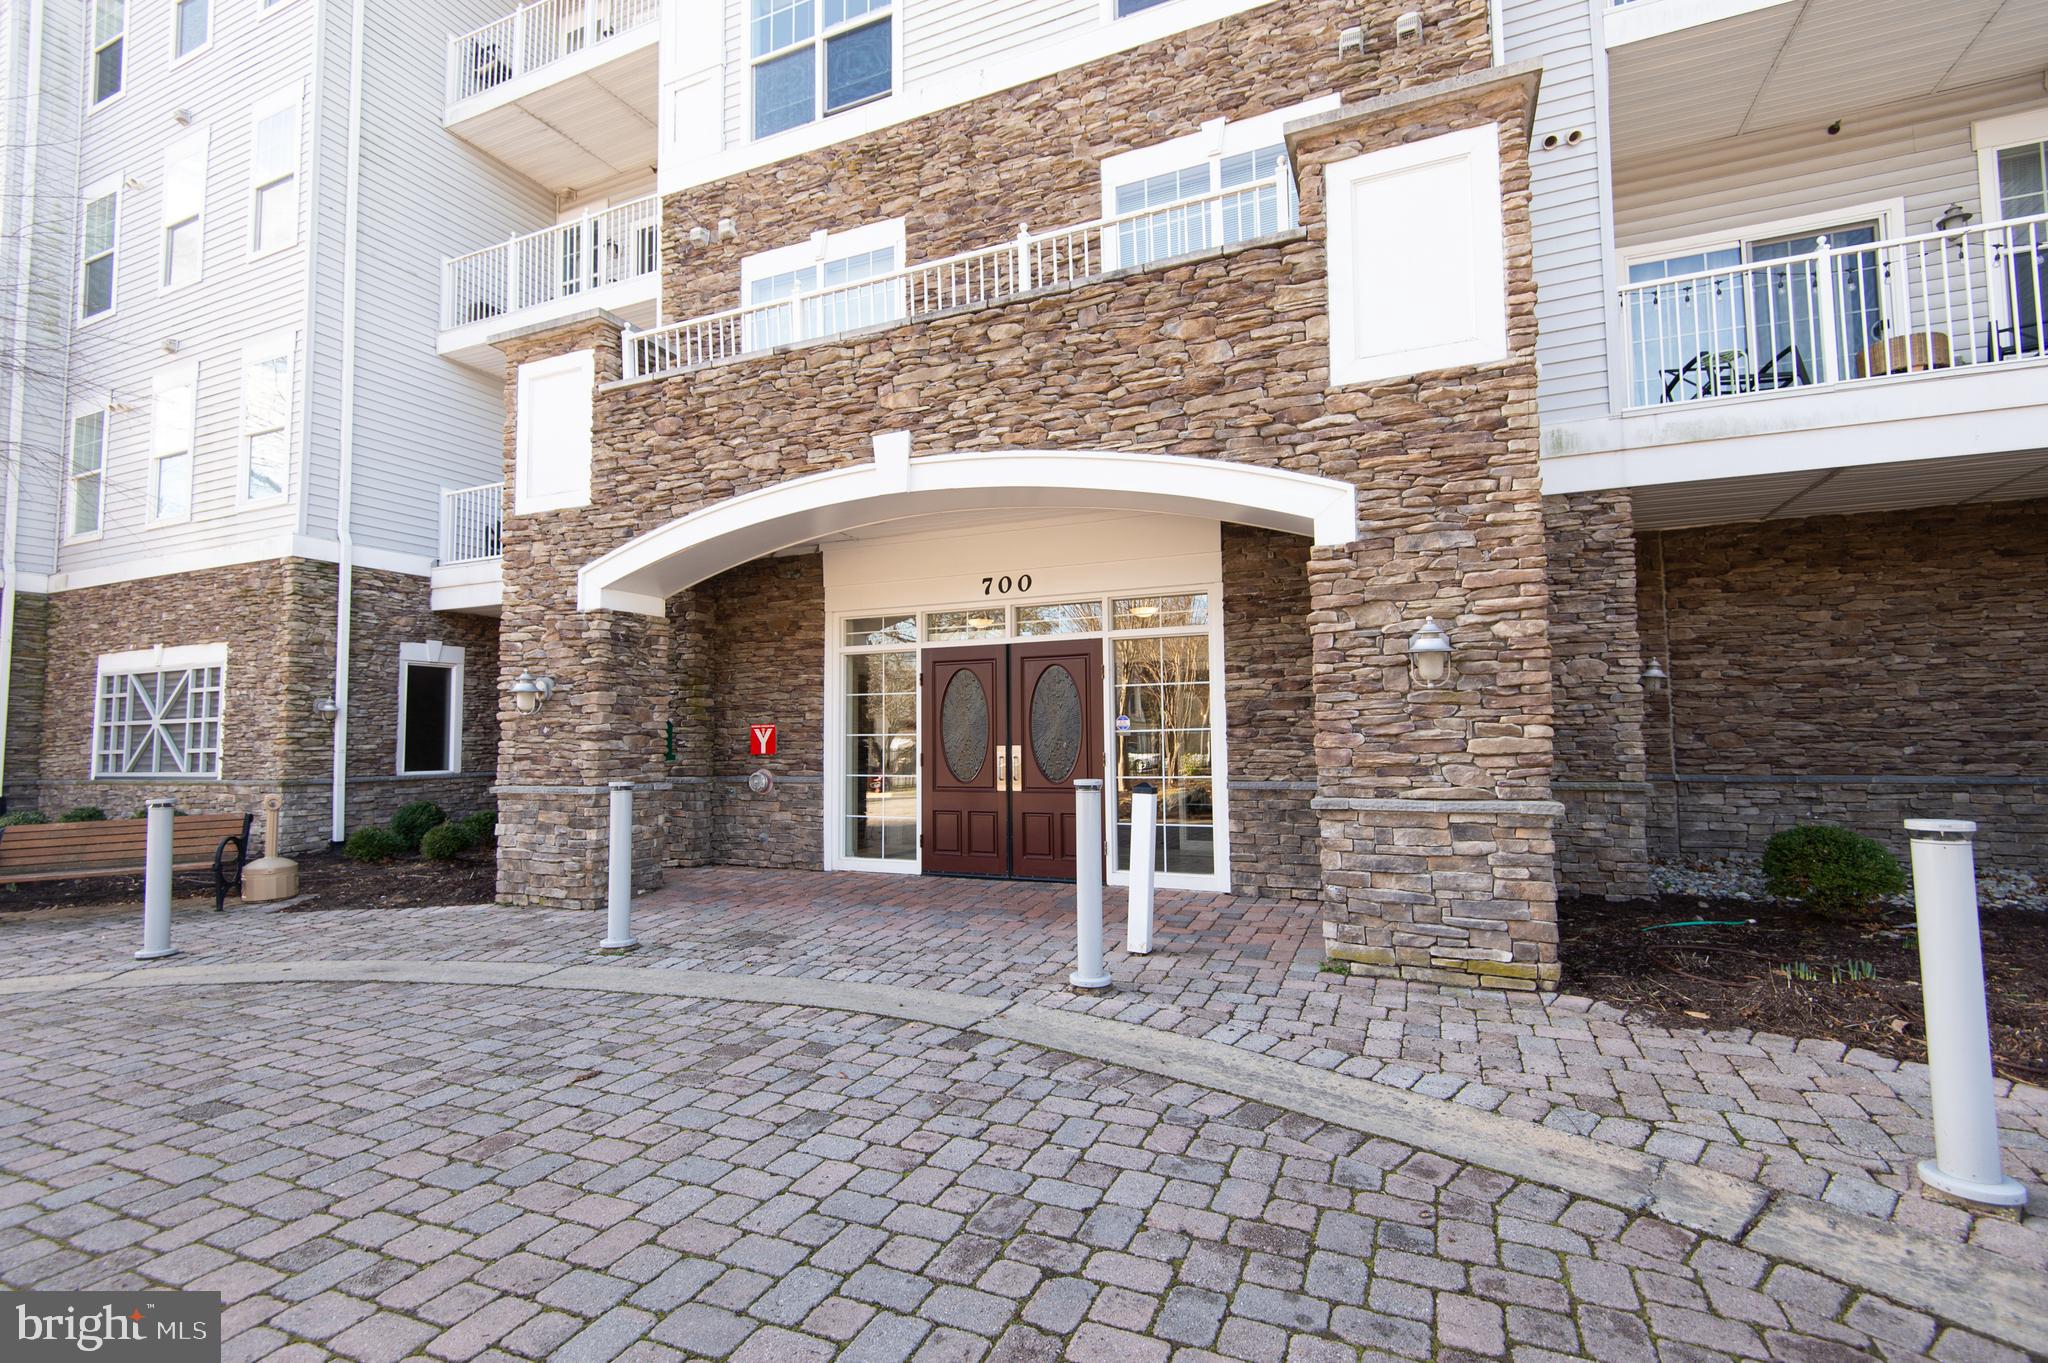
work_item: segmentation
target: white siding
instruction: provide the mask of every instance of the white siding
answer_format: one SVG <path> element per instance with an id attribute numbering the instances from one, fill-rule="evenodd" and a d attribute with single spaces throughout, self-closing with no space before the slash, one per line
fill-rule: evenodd
<path id="1" fill-rule="evenodd" d="M 1026 5 L 1004 0 L 912 0 L 902 39 L 904 78 L 907 85 L 952 74 L 963 68 L 986 63 L 1004 52 L 1059 39 L 1095 26 L 1102 14 L 1102 0 L 1040 0 Z"/>

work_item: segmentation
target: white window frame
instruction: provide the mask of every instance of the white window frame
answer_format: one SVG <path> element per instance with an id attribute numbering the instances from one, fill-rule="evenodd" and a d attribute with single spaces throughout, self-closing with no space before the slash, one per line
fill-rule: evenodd
<path id="1" fill-rule="evenodd" d="M 86 21 L 85 38 L 87 48 L 86 107 L 88 114 L 115 102 L 127 88 L 126 58 L 128 54 L 127 41 L 127 0 L 116 0 L 120 7 L 120 26 L 114 38 L 103 42 L 97 39 L 97 23 L 100 0 L 90 0 Z M 99 58 L 102 52 L 115 42 L 121 46 L 119 84 L 116 90 L 105 96 L 98 95 Z"/>
<path id="2" fill-rule="evenodd" d="M 62 542 L 67 545 L 93 542 L 102 538 L 105 528 L 106 485 L 112 414 L 106 401 L 76 404 L 71 411 L 66 433 L 65 482 Z M 100 418 L 99 468 L 93 473 L 80 473 L 75 466 L 78 423 L 92 415 Z M 79 482 L 84 478 L 97 476 L 94 528 L 87 532 L 76 532 Z"/>
<path id="3" fill-rule="evenodd" d="M 145 525 L 152 527 L 188 523 L 193 517 L 193 507 L 196 500 L 199 390 L 199 366 L 192 362 L 157 371 L 153 378 L 148 459 L 149 471 L 146 483 Z M 163 450 L 158 443 L 159 430 L 158 417 L 162 405 L 181 388 L 188 394 L 190 423 L 188 449 L 181 451 L 187 458 L 188 478 L 185 514 L 178 516 L 157 516 L 162 466 L 165 460 L 181 452 Z"/>
<path id="4" fill-rule="evenodd" d="M 1106 23 L 1116 23 L 1135 19 L 1151 10 L 1169 8 L 1176 0 L 1156 0 L 1142 9 L 1126 14 L 1119 12 L 1120 0 L 1101 0 L 1102 21 Z"/>
<path id="5" fill-rule="evenodd" d="M 1971 126 L 1972 146 L 1976 150 L 1981 212 L 1980 222 L 1990 223 L 2002 220 L 2002 210 L 1998 188 L 1997 158 L 1999 152 L 2015 147 L 2048 141 L 2048 104 L 2012 114 L 1976 121 Z"/>
<path id="6" fill-rule="evenodd" d="M 101 655 L 97 659 L 93 696 L 93 719 L 90 764 L 92 781 L 198 782 L 217 783 L 221 780 L 228 715 L 227 643 L 221 642 L 200 645 L 162 646 Z M 105 727 L 105 690 L 107 677 L 156 673 L 192 672 L 207 669 L 220 669 L 219 710 L 215 720 L 217 745 L 212 751 L 215 765 L 211 773 L 169 772 L 144 773 L 106 772 L 101 765 Z"/>
<path id="7" fill-rule="evenodd" d="M 197 285 L 204 277 L 206 179 L 209 168 L 209 133 L 203 126 L 178 137 L 166 149 L 163 166 L 159 236 L 159 260 L 158 287 L 160 293 L 170 293 Z M 188 224 L 195 234 L 194 273 L 189 280 L 173 282 L 171 274 L 173 260 L 172 231 Z M 198 190 L 195 198 L 174 190 L 174 169 L 187 162 L 197 166 Z"/>
<path id="8" fill-rule="evenodd" d="M 742 47 L 747 65 L 744 115 L 749 142 L 764 142 L 813 127 L 851 111 L 878 105 L 897 97 L 902 91 L 903 63 L 903 9 L 908 0 L 888 0 L 884 14 L 868 13 L 828 29 L 819 21 L 809 37 L 755 56 L 752 50 L 752 0 L 742 7 Z M 890 22 L 891 73 L 889 89 L 828 111 L 826 107 L 827 78 L 826 45 L 828 38 L 840 36 L 883 21 Z M 816 46 L 813 68 L 813 114 L 810 119 L 770 133 L 760 133 L 755 126 L 757 72 L 761 66 L 808 46 Z M 813 0 L 815 19 L 822 21 L 824 0 Z"/>
<path id="9" fill-rule="evenodd" d="M 117 174 L 106 177 L 87 188 L 82 198 L 79 233 L 78 294 L 76 315 L 79 326 L 94 324 L 114 315 L 118 308 L 119 290 L 120 233 L 122 215 L 123 179 Z M 113 224 L 111 241 L 104 255 L 110 263 L 109 305 L 104 311 L 90 314 L 85 312 L 87 300 L 87 267 L 95 257 L 87 254 L 86 219 L 93 205 L 109 198 L 113 199 Z"/>
<path id="10" fill-rule="evenodd" d="M 210 49 L 215 37 L 215 6 L 212 0 L 191 0 L 203 6 L 206 12 L 206 37 L 198 45 L 182 53 L 178 50 L 180 9 L 187 0 L 170 0 L 170 62 L 174 66 L 192 59 Z"/>
<path id="11" fill-rule="evenodd" d="M 272 333 L 246 341 L 241 352 L 237 485 L 236 500 L 239 507 L 267 506 L 287 501 L 291 494 L 294 451 L 292 439 L 293 415 L 296 410 L 296 332 L 287 330 Z M 285 450 L 284 475 L 279 492 L 261 497 L 252 497 L 249 491 L 252 468 L 252 444 L 256 435 L 266 433 L 253 430 L 249 403 L 252 370 L 257 362 L 282 356 L 285 362 L 284 379 L 286 404 L 281 425 L 276 429 L 284 436 Z"/>
<path id="12" fill-rule="evenodd" d="M 302 154 L 302 83 L 295 82 L 253 105 L 250 123 L 249 250 L 252 260 L 291 249 L 299 243 L 300 201 L 300 177 Z M 267 118 L 287 111 L 291 112 L 290 151 L 288 169 L 280 163 L 267 178 L 259 161 L 261 130 Z M 262 246 L 262 208 L 264 191 L 282 186 L 290 187 L 289 236 L 269 248 Z"/>
<path id="13" fill-rule="evenodd" d="M 758 252 L 742 258 L 739 303 L 741 308 L 754 308 L 753 291 L 756 282 L 815 266 L 821 284 L 827 263 L 883 249 L 893 251 L 894 269 L 877 278 L 899 275 L 907 268 L 905 219 L 895 218 L 835 232 L 820 230 L 801 242 Z M 871 324 L 884 325 L 900 319 L 906 312 L 901 281 L 888 297 L 889 315 Z M 871 282 L 862 280 L 845 286 L 851 288 Z"/>
<path id="14" fill-rule="evenodd" d="M 401 643 L 397 683 L 398 695 L 394 774 L 413 777 L 460 775 L 462 769 L 462 722 L 464 687 L 465 649 L 434 641 L 422 643 Z M 450 696 L 446 750 L 452 760 L 452 766 L 435 770 L 411 770 L 404 765 L 408 718 L 407 681 L 411 670 L 417 666 L 450 671 Z"/>

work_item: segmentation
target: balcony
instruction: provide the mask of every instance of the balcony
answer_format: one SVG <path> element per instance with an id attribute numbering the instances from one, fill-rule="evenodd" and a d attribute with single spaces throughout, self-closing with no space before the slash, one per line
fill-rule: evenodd
<path id="1" fill-rule="evenodd" d="M 431 608 L 436 610 L 497 616 L 502 608 L 502 547 L 503 481 L 461 489 L 445 490 L 441 493 L 440 554 L 431 574 Z"/>
<path id="2" fill-rule="evenodd" d="M 488 338 L 524 324 L 593 308 L 611 310 L 638 324 L 652 321 L 659 287 L 660 197 L 651 195 L 443 262 L 440 354 L 484 368 L 498 363 Z"/>
<path id="3" fill-rule="evenodd" d="M 1298 216 L 1291 177 L 1285 173 L 1157 208 L 1038 233 L 1025 230 L 1005 242 L 851 282 L 625 334 L 623 372 L 626 381 L 664 377 L 819 342 L 870 329 L 893 326 L 1000 303 L 1039 290 L 1062 287 L 1248 244 L 1294 231 Z"/>
<path id="4" fill-rule="evenodd" d="M 445 128 L 551 190 L 577 191 L 654 164 L 657 154 L 656 121 L 660 0 L 532 0 L 501 19 L 448 40 Z"/>

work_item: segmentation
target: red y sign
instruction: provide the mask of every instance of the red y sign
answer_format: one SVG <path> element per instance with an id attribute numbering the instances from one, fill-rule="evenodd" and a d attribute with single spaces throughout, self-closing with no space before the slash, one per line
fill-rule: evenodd
<path id="1" fill-rule="evenodd" d="M 750 724 L 750 755 L 758 757 L 775 755 L 777 750 L 777 726 L 773 724 Z"/>

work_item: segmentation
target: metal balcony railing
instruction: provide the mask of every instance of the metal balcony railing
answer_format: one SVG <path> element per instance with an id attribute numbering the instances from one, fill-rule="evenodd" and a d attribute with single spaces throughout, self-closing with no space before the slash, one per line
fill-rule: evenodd
<path id="1" fill-rule="evenodd" d="M 2048 356 L 2048 214 L 1972 227 L 1836 246 L 1826 237 L 1808 254 L 1733 265 L 1624 287 L 1618 296 L 1627 332 L 1627 408 L 1640 409 L 1762 393 L 1857 384 L 1911 374 L 1977 369 Z"/>
<path id="2" fill-rule="evenodd" d="M 901 323 L 960 308 L 985 305 L 1031 290 L 1095 278 L 1116 271 L 1277 235 L 1296 226 L 1297 210 L 1291 177 L 1285 173 L 1165 206 L 1040 233 L 1025 228 L 1007 242 L 844 284 L 625 334 L 623 376 L 629 380 L 673 374 L 762 354 L 780 346 L 809 343 L 859 329 Z"/>
<path id="3" fill-rule="evenodd" d="M 517 77 L 538 70 L 657 22 L 661 0 L 534 0 L 517 8 L 513 13 L 470 32 L 450 37 L 447 66 L 447 100 L 451 105 L 487 92 Z"/>
<path id="4" fill-rule="evenodd" d="M 439 563 L 444 566 L 495 558 L 502 554 L 502 509 L 503 481 L 468 488 L 442 491 Z"/>
<path id="5" fill-rule="evenodd" d="M 446 329 L 504 316 L 573 297 L 612 284 L 659 274 L 660 196 L 652 195 L 444 261 L 441 324 Z"/>

